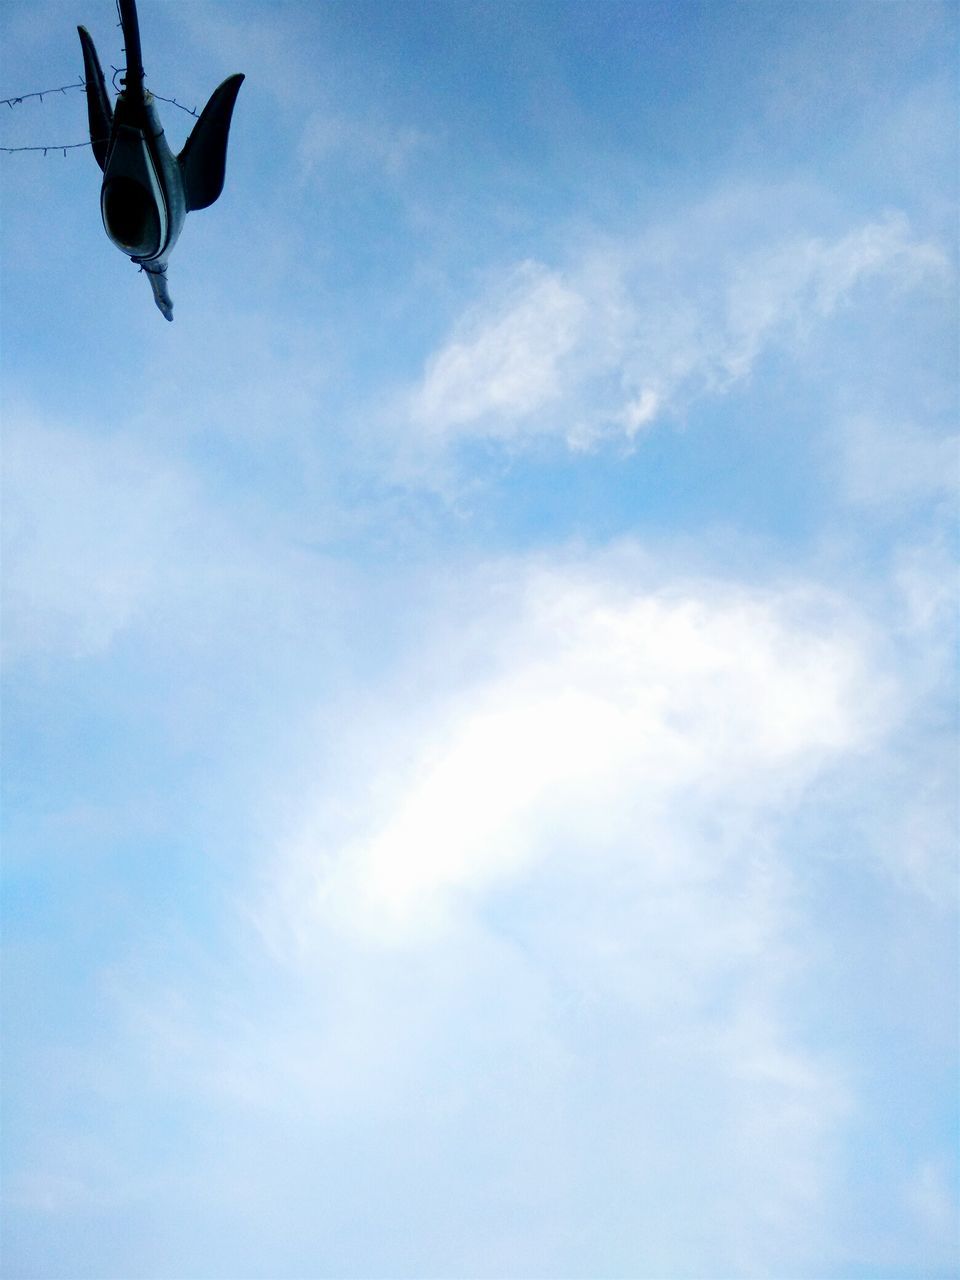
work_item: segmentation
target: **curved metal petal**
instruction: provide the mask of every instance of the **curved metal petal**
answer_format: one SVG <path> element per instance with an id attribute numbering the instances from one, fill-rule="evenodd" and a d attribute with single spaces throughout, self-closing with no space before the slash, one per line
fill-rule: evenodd
<path id="1" fill-rule="evenodd" d="M 187 211 L 206 208 L 217 200 L 223 189 L 228 135 L 235 103 L 244 75 L 239 73 L 229 77 L 214 91 L 199 118 L 178 158 L 183 179 Z"/>
<path id="2" fill-rule="evenodd" d="M 94 157 L 102 171 L 105 165 L 113 119 L 113 111 L 106 89 L 104 76 L 92 38 L 83 26 L 77 26 L 83 52 L 89 129 Z"/>

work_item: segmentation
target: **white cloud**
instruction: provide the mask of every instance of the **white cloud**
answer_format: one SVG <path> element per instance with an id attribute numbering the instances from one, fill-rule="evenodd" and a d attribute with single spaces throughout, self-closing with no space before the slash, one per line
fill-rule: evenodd
<path id="1" fill-rule="evenodd" d="M 424 628 L 417 663 L 342 723 L 324 719 L 337 758 L 298 800 L 277 860 L 261 868 L 258 924 L 282 963 L 262 1006 L 245 990 L 144 1009 L 143 982 L 129 983 L 140 1030 L 152 1047 L 156 1078 L 187 1080 L 214 1104 L 286 1129 L 284 1169 L 265 1168 L 256 1143 L 240 1148 L 240 1169 L 271 1194 L 320 1160 L 343 1161 L 343 1134 L 372 1123 L 379 1137 L 367 1174 L 398 1221 L 430 1196 L 430 1230 L 392 1262 L 400 1273 L 515 1275 L 521 1248 L 526 1275 L 552 1274 L 550 1263 L 633 1275 L 780 1274 L 822 1254 L 830 1220 L 831 1144 L 848 1105 L 845 1073 L 802 1042 L 787 993 L 811 955 L 797 944 L 796 868 L 784 852 L 784 838 L 812 783 L 881 734 L 892 709 L 862 626 L 843 603 L 820 591 L 691 580 L 664 585 L 631 547 L 606 555 L 504 565 L 470 577 L 450 605 L 451 624 Z M 489 1235 L 484 1207 L 503 1198 L 514 1205 L 518 1229 Z M 556 1222 L 567 1217 L 578 1237 L 557 1245 Z"/>
<path id="2" fill-rule="evenodd" d="M 623 421 L 628 437 L 632 437 L 640 428 L 653 421 L 660 410 L 661 402 L 660 395 L 650 387 L 646 387 L 635 400 L 628 402 L 623 411 Z"/>
<path id="3" fill-rule="evenodd" d="M 280 1093 L 301 1115 L 372 1114 L 391 1133 L 404 1112 L 429 1151 L 425 1181 L 446 1205 L 502 1194 L 523 1207 L 545 1198 L 579 1233 L 560 1248 L 565 1266 L 641 1276 L 814 1274 L 835 1247 L 833 1216 L 846 1213 L 841 1152 L 858 1083 L 848 1064 L 812 1048 L 800 1010 L 814 1005 L 830 1023 L 829 1003 L 807 985 L 823 978 L 817 928 L 803 900 L 820 878 L 818 840 L 794 836 L 811 818 L 827 827 L 825 859 L 863 854 L 832 849 L 844 824 L 829 779 L 853 772 L 858 803 L 872 791 L 864 761 L 883 762 L 914 691 L 900 688 L 882 632 L 823 589 L 673 578 L 626 546 L 614 552 L 503 564 L 466 578 L 447 605 L 451 623 L 422 629 L 419 659 L 365 708 L 358 727 L 332 727 L 342 768 L 322 772 L 296 808 L 257 918 L 273 948 L 326 1012 L 315 1034 L 298 1033 L 296 1012 L 200 1057 L 270 1107 Z M 515 1275 L 520 1247 L 528 1274 L 549 1274 L 552 1243 L 539 1233 L 535 1210 L 519 1209 L 520 1233 L 492 1241 L 453 1208 L 456 1242 L 431 1236 L 432 1265 L 451 1274 Z M 893 850 L 891 884 L 910 882 L 912 850 Z M 867 859 L 844 874 L 884 874 Z M 475 1178 L 462 1173 L 455 1152 L 471 1162 Z"/>
<path id="4" fill-rule="evenodd" d="M 108 977 L 130 1035 L 111 1057 L 109 1107 L 139 1114 L 160 1102 L 184 1124 L 197 1226 L 163 1242 L 166 1273 L 181 1274 L 220 1205 L 285 1206 L 283 1241 L 255 1214 L 238 1252 L 252 1272 L 291 1275 L 316 1254 L 316 1195 L 322 1194 L 326 1221 L 350 1226 L 377 1200 L 377 1227 L 351 1253 L 356 1273 L 640 1276 L 814 1274 L 832 1255 L 832 1214 L 844 1214 L 841 1162 L 834 1163 L 856 1081 L 804 1022 L 819 953 L 803 897 L 812 883 L 789 838 L 797 817 L 824 804 L 817 782 L 877 749 L 901 709 L 868 627 L 845 602 L 820 589 L 675 578 L 627 545 L 612 552 L 503 563 L 468 574 L 417 632 L 417 657 L 393 678 L 322 712 L 322 765 L 264 783 L 295 801 L 276 857 L 259 861 L 251 911 L 270 953 L 244 932 L 233 956 L 199 964 L 192 946 L 179 976 L 165 939 L 159 962 L 143 949 Z M 118 1174 L 96 1172 L 97 1136 L 87 1165 L 53 1179 L 59 1135 L 52 1130 L 24 1180 L 11 1187 L 20 1198 L 113 1196 L 115 1204 L 182 1204 L 183 1160 L 131 1154 Z M 277 827 L 277 812 L 253 814 L 246 816 L 259 831 Z M 220 1274 L 237 1273 L 228 1250 Z"/>
<path id="5" fill-rule="evenodd" d="M 492 305 L 476 309 L 461 320 L 455 335 L 428 363 L 423 382 L 413 398 L 412 416 L 429 430 L 444 433 L 491 415 L 493 423 L 521 418 L 555 401 L 563 388 L 561 365 L 581 340 L 587 313 L 587 302 L 558 275 L 535 263 L 524 262 L 511 274 L 502 293 Z"/>
<path id="6" fill-rule="evenodd" d="M 633 243 L 612 243 L 574 255 L 562 270 L 526 261 L 460 319 L 451 337 L 429 360 L 409 403 L 409 418 L 432 441 L 475 436 L 522 442 L 537 435 L 560 435 L 573 447 L 585 447 L 608 435 L 631 438 L 638 430 L 705 394 L 718 394 L 749 377 L 762 353 L 770 347 L 788 345 L 853 301 L 859 285 L 880 278 L 892 289 L 909 289 L 946 274 L 946 256 L 936 244 L 915 238 L 904 215 L 891 214 L 833 238 L 791 232 L 778 240 L 736 226 L 747 220 L 742 208 L 719 203 L 679 216 L 674 228 L 651 228 Z"/>
<path id="7" fill-rule="evenodd" d="M 488 635 L 495 675 L 453 695 L 432 721 L 391 742 L 390 782 L 372 790 L 383 797 L 374 811 L 366 797 L 359 831 L 344 833 L 338 848 L 303 834 L 294 860 L 313 882 L 305 910 L 385 942 L 411 941 L 444 926 L 460 901 L 529 872 L 553 845 L 589 860 L 628 849 L 642 875 L 658 883 L 694 856 L 676 845 L 676 829 L 700 820 L 749 831 L 815 774 L 818 767 L 868 734 L 884 697 L 865 698 L 857 643 L 829 602 L 786 593 L 771 596 L 712 586 L 658 592 L 582 568 L 534 574 L 515 587 L 516 621 L 499 620 Z M 716 857 L 724 839 L 718 829 L 716 846 L 695 858 Z M 713 874 L 700 862 L 683 874 Z"/>

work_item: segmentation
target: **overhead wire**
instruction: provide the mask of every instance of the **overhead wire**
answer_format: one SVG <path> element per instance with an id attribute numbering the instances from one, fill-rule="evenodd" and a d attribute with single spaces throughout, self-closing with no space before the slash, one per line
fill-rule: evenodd
<path id="1" fill-rule="evenodd" d="M 81 78 L 78 82 L 43 90 L 26 93 L 8 98 L 0 99 L 0 105 L 7 105 L 11 108 L 22 103 L 31 98 L 39 98 L 42 102 L 45 95 L 56 93 L 64 94 L 70 89 L 86 88 L 85 81 Z"/>
<path id="2" fill-rule="evenodd" d="M 0 99 L 0 105 L 6 105 L 12 109 L 30 99 L 37 98 L 43 103 L 45 96 L 57 93 L 64 95 L 71 89 L 86 89 L 86 82 L 81 78 L 78 82 L 47 89 L 35 91 Z M 9 153 L 32 151 L 42 151 L 45 156 L 50 151 L 59 151 L 66 155 L 67 150 L 93 145 L 93 140 L 69 144 L 49 144 L 38 146 L 22 146 L 18 147 L 0 146 L 0 152 Z"/>
<path id="3" fill-rule="evenodd" d="M 45 96 L 57 93 L 64 95 L 71 89 L 86 89 L 86 83 L 82 78 L 77 82 L 0 99 L 0 106 L 5 105 L 12 109 L 30 99 L 38 98 L 42 104 Z M 48 152 L 62 152 L 64 158 L 68 150 L 91 146 L 100 141 L 108 141 L 99 139 L 67 144 L 52 144 L 10 147 L 0 145 L 0 152 L 9 154 L 23 152 L 41 152 L 46 156 Z M 194 118 L 198 118 L 198 110 L 186 106 L 174 98 L 152 93 L 153 98 L 172 104 Z M 113 86 L 117 88 L 116 77 L 127 69 L 124 67 L 111 67 L 113 74 Z"/>

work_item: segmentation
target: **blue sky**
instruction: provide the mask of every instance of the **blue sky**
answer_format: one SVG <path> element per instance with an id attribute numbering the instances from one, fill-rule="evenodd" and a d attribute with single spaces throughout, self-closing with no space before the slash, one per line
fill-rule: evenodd
<path id="1" fill-rule="evenodd" d="M 323 1277 L 938 1280 L 960 1266 L 957 1230 L 956 6 L 910 3 L 223 3 L 141 0 L 145 67 L 154 91 L 198 106 L 225 75 L 243 70 L 222 200 L 189 220 L 171 261 L 172 326 L 99 224 L 97 168 L 87 151 L 2 156 L 4 287 L 4 1268 L 19 1280 L 319 1280 Z M 112 3 L 8 3 L 3 8 L 3 95 L 75 81 L 82 66 L 74 24 L 87 24 L 107 65 L 121 58 Z M 3 146 L 81 141 L 86 123 L 81 93 L 3 111 Z M 187 137 L 189 117 L 160 104 L 173 143 Z"/>

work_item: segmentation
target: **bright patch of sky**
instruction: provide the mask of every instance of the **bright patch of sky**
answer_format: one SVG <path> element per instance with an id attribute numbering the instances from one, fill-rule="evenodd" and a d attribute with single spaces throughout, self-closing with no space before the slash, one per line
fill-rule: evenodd
<path id="1" fill-rule="evenodd" d="M 960 1267 L 957 1204 L 957 8 L 934 3 L 352 2 L 263 4 L 140 0 L 148 86 L 193 105 L 230 72 L 244 71 L 221 201 L 189 219 L 171 262 L 172 326 L 99 225 L 99 175 L 90 154 L 4 156 L 4 1271 L 23 1280 L 320 1280 L 324 1277 L 944 1280 Z M 3 95 L 76 80 L 82 21 L 110 64 L 121 59 L 112 3 L 4 5 Z M 85 104 L 77 92 L 3 111 L 3 146 L 83 139 Z M 191 122 L 160 103 L 175 146 Z"/>

